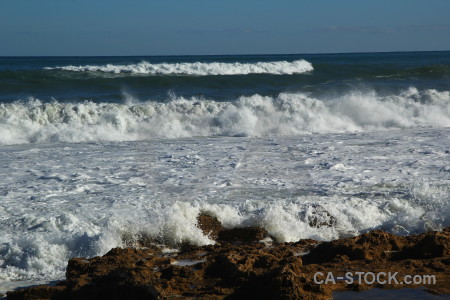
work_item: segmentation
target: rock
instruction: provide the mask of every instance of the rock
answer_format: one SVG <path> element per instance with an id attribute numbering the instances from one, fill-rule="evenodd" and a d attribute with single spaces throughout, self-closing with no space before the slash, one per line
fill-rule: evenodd
<path id="1" fill-rule="evenodd" d="M 446 231 L 442 232 L 437 232 L 427 233 L 421 236 L 421 238 L 414 244 L 410 246 L 405 248 L 400 255 L 404 258 L 411 258 L 415 259 L 430 258 L 448 256 L 450 255 L 450 232 Z"/>
<path id="2" fill-rule="evenodd" d="M 222 225 L 218 220 L 216 217 L 213 217 L 206 214 L 200 214 L 197 218 L 197 226 L 202 230 L 205 235 L 214 240 L 216 240 L 220 231 L 223 230 Z"/>
<path id="3" fill-rule="evenodd" d="M 242 228 L 225 229 L 221 230 L 218 235 L 218 241 L 228 242 L 232 243 L 233 242 L 238 242 L 247 243 L 256 242 L 262 240 L 269 236 L 266 230 L 262 228 L 258 227 L 246 227 Z"/>
<path id="4" fill-rule="evenodd" d="M 21 290 L 9 292 L 7 294 L 7 300 L 27 300 L 48 299 L 60 299 L 64 298 L 64 292 L 67 288 L 64 286 L 52 286 L 40 285 Z"/>
<path id="5" fill-rule="evenodd" d="M 398 272 L 398 279 L 405 275 L 436 275 L 437 284 L 420 284 L 434 294 L 450 294 L 450 258 L 449 247 L 450 230 L 410 236 L 398 236 L 377 230 L 355 237 L 320 243 L 314 240 L 301 240 L 295 243 L 282 243 L 269 246 L 254 242 L 267 235 L 264 229 L 252 228 L 217 230 L 218 239 L 229 241 L 200 247 L 190 245 L 183 247 L 177 252 L 168 254 L 162 251 L 163 247 L 153 246 L 146 248 L 115 248 L 103 256 L 88 259 L 80 258 L 69 259 L 65 280 L 56 286 L 38 286 L 6 293 L 9 299 L 21 299 L 25 300 L 38 299 L 88 299 L 165 299 L 170 298 L 237 299 L 257 298 L 268 299 L 331 299 L 333 291 L 363 291 L 374 287 L 389 288 L 414 288 L 418 285 L 401 285 L 393 283 L 379 284 L 368 284 L 355 282 L 348 285 L 344 282 L 317 284 L 314 280 L 314 274 L 320 273 L 323 277 L 330 271 L 335 276 L 344 276 L 346 272 Z M 204 216 L 202 224 L 210 233 L 214 231 L 204 224 L 213 224 L 214 230 L 220 228 L 214 218 Z M 302 254 L 310 250 L 310 254 Z"/>
<path id="6" fill-rule="evenodd" d="M 311 213 L 307 218 L 309 226 L 314 227 L 312 228 L 329 227 L 334 227 L 336 224 L 336 218 L 330 214 L 326 209 L 319 205 L 315 205 Z"/>
<path id="7" fill-rule="evenodd" d="M 330 262 L 334 260 L 365 260 L 369 261 L 376 260 L 381 260 L 383 261 L 392 257 L 394 253 L 398 252 L 406 242 L 404 237 L 398 236 L 378 230 L 376 230 L 356 237 L 341 239 L 329 242 L 325 242 L 320 244 L 315 248 L 309 254 L 304 256 L 305 263 L 323 263 Z"/>
<path id="8" fill-rule="evenodd" d="M 257 242 L 263 239 L 269 235 L 266 230 L 262 228 L 258 227 L 248 227 L 240 228 L 224 229 L 221 224 L 216 217 L 213 217 L 206 214 L 200 214 L 197 219 L 198 221 L 197 225 L 203 232 L 206 235 L 212 239 L 217 241 L 233 243 L 237 242 L 246 243 Z"/>

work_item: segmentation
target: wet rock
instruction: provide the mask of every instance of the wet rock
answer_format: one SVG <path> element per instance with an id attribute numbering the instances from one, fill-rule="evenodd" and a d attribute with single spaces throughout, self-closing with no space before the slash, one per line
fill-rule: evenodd
<path id="1" fill-rule="evenodd" d="M 304 267 L 298 262 L 294 261 L 290 261 L 290 262 L 277 268 L 273 274 L 271 290 L 276 291 L 276 292 L 273 296 L 279 299 L 311 299 L 309 300 L 318 299 L 318 300 L 325 299 L 332 299 L 332 287 L 324 285 L 319 285 L 315 283 L 312 274 L 318 271 L 315 269 L 311 271 Z"/>
<path id="2" fill-rule="evenodd" d="M 264 299 L 332 299 L 332 291 L 363 291 L 374 287 L 387 288 L 414 288 L 418 285 L 402 285 L 394 283 L 378 284 L 353 283 L 348 285 L 343 281 L 319 284 L 313 278 L 319 271 L 322 277 L 330 271 L 335 276 L 343 276 L 348 272 L 397 272 L 399 279 L 406 274 L 413 275 L 426 274 L 436 276 L 437 284 L 420 284 L 434 294 L 450 294 L 450 261 L 449 244 L 450 230 L 410 236 L 398 236 L 377 230 L 356 237 L 321 243 L 314 240 L 302 240 L 295 243 L 282 243 L 269 246 L 255 242 L 266 235 L 266 231 L 253 228 L 244 228 L 240 230 L 218 230 L 218 239 L 226 231 L 226 239 L 234 243 L 222 242 L 215 245 L 182 247 L 178 252 L 168 253 L 162 251 L 163 247 L 152 246 L 148 248 L 115 248 L 103 256 L 89 259 L 73 258 L 69 260 L 65 280 L 56 286 L 38 286 L 7 293 L 8 299 L 88 299 L 166 299 L 170 298 L 239 299 L 259 298 Z"/>
<path id="3" fill-rule="evenodd" d="M 256 242 L 262 240 L 269 236 L 266 230 L 262 228 L 258 227 L 244 227 L 246 228 L 241 228 L 225 229 L 220 231 L 218 235 L 218 240 L 220 241 L 233 243 L 234 242 L 238 242 L 247 243 Z"/>
<path id="4" fill-rule="evenodd" d="M 127 247 L 152 247 L 156 244 L 163 244 L 165 243 L 164 239 L 156 237 L 151 236 L 146 233 L 143 232 L 133 235 L 130 233 L 124 233 L 122 236 L 122 240 L 123 244 Z"/>
<path id="5" fill-rule="evenodd" d="M 214 240 L 216 240 L 220 231 L 223 230 L 222 225 L 218 220 L 216 217 L 213 217 L 206 214 L 200 214 L 197 218 L 197 226 L 201 229 L 204 234 Z"/>
<path id="6" fill-rule="evenodd" d="M 315 206 L 314 206 L 312 211 L 310 215 L 308 215 L 307 219 L 309 226 L 314 228 L 327 227 L 334 227 L 336 224 L 336 218 L 327 211 L 326 209 L 319 205 Z"/>
<path id="7" fill-rule="evenodd" d="M 213 258 L 212 262 L 207 271 L 209 275 L 220 277 L 226 277 L 230 280 L 242 280 L 244 281 L 256 277 L 261 276 L 263 273 L 277 265 L 283 257 L 278 251 L 270 251 L 263 248 L 264 246 L 258 247 L 242 247 L 232 248 L 228 251 L 219 254 Z"/>
<path id="8" fill-rule="evenodd" d="M 21 290 L 10 292 L 7 293 L 7 300 L 21 300 L 54 299 L 59 299 L 63 298 L 64 294 L 65 288 L 64 286 L 53 286 L 39 285 L 41 286 L 36 286 Z"/>
<path id="9" fill-rule="evenodd" d="M 447 230 L 442 232 L 437 232 L 427 233 L 421 236 L 421 238 L 415 243 L 410 246 L 405 248 L 399 256 L 406 258 L 412 258 L 417 259 L 428 258 L 441 257 L 450 255 L 450 234 Z"/>
<path id="10" fill-rule="evenodd" d="M 197 219 L 198 221 L 197 225 L 203 232 L 206 235 L 212 239 L 217 241 L 233 243 L 238 242 L 245 243 L 256 242 L 261 240 L 268 236 L 267 230 L 259 227 L 248 227 L 240 228 L 224 229 L 221 224 L 216 217 L 213 217 L 206 214 L 200 214 Z"/>
<path id="11" fill-rule="evenodd" d="M 406 242 L 404 237 L 398 236 L 378 230 L 377 230 L 355 237 L 342 239 L 329 242 L 325 242 L 320 244 L 307 255 L 303 258 L 306 263 L 321 263 L 330 262 L 334 260 L 340 261 L 351 260 L 366 260 L 368 261 L 379 260 L 383 261 L 390 258 L 402 248 Z"/>

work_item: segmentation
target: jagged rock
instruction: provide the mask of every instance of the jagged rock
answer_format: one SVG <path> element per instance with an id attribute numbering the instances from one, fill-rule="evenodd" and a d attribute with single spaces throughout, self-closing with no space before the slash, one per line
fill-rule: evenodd
<path id="1" fill-rule="evenodd" d="M 240 228 L 224 229 L 219 232 L 218 237 L 218 241 L 233 242 L 240 242 L 247 243 L 256 242 L 262 240 L 269 236 L 266 230 L 262 228 L 258 227 L 243 227 L 245 228 Z"/>
<path id="2" fill-rule="evenodd" d="M 197 226 L 202 230 L 204 234 L 211 238 L 211 239 L 223 242 L 231 242 L 229 243 L 238 242 L 245 243 L 256 242 L 261 240 L 268 236 L 267 230 L 259 227 L 248 227 L 240 228 L 224 229 L 221 224 L 216 217 L 214 217 L 201 213 L 197 218 Z"/>
<path id="3" fill-rule="evenodd" d="M 436 232 L 424 234 L 422 238 L 416 243 L 408 247 L 402 251 L 401 255 L 405 258 L 407 257 L 417 259 L 426 258 L 441 257 L 450 255 L 450 235 L 448 231 L 446 232 Z"/>
<path id="4" fill-rule="evenodd" d="M 197 219 L 197 223 L 198 227 L 202 230 L 204 234 L 214 240 L 216 240 L 220 231 L 223 230 L 222 225 L 218 220 L 216 217 L 213 217 L 206 214 L 200 214 Z"/>
<path id="5" fill-rule="evenodd" d="M 378 230 L 376 230 L 356 237 L 341 239 L 329 242 L 325 242 L 320 244 L 304 257 L 304 261 L 308 263 L 322 263 L 345 259 L 354 260 L 365 260 L 369 261 L 376 260 L 385 260 L 391 258 L 393 254 L 401 250 L 406 241 L 405 237 L 398 236 Z"/>
<path id="6" fill-rule="evenodd" d="M 42 285 L 40 286 L 36 286 L 21 290 L 7 293 L 7 299 L 18 300 L 28 300 L 49 299 L 61 299 L 64 297 L 66 288 L 65 286 L 48 286 Z"/>
<path id="7" fill-rule="evenodd" d="M 295 243 L 282 243 L 269 246 L 254 242 L 267 234 L 263 230 L 245 228 L 240 230 L 218 230 L 218 239 L 224 231 L 229 235 L 228 240 L 240 242 L 236 243 L 221 242 L 215 245 L 182 247 L 178 252 L 168 253 L 162 251 L 162 247 L 153 246 L 146 248 L 115 248 L 103 256 L 89 259 L 73 258 L 69 260 L 65 280 L 56 286 L 38 286 L 7 293 L 8 299 L 56 299 L 165 299 L 170 298 L 237 299 L 259 298 L 264 299 L 331 299 L 333 291 L 353 290 L 362 291 L 375 287 L 390 288 L 419 287 L 412 285 L 400 285 L 392 283 L 372 285 L 355 283 L 347 285 L 344 281 L 334 283 L 318 284 L 314 281 L 314 274 L 332 272 L 334 276 L 342 276 L 347 272 L 398 272 L 400 277 L 406 274 L 416 275 L 423 274 L 431 274 L 436 276 L 437 284 L 424 285 L 430 292 L 450 294 L 450 257 L 449 248 L 450 230 L 403 237 L 376 230 L 356 237 L 321 243 L 314 240 L 302 240 Z M 234 232 L 237 237 L 230 237 Z M 307 250 L 311 253 L 303 255 Z"/>
<path id="8" fill-rule="evenodd" d="M 326 209 L 319 205 L 317 205 L 313 207 L 313 211 L 310 213 L 312 214 L 307 217 L 309 226 L 314 228 L 327 227 L 333 227 L 335 226 L 337 221 L 335 217 L 329 213 Z"/>

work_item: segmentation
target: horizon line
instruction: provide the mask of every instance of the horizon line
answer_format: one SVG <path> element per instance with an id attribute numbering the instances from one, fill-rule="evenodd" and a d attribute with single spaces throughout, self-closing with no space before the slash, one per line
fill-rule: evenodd
<path id="1" fill-rule="evenodd" d="M 408 53 L 439 52 L 449 52 L 450 50 L 411 50 L 413 51 L 405 50 L 399 51 L 378 51 L 348 52 L 322 52 L 290 53 L 281 53 L 249 54 L 196 54 L 170 54 L 166 55 L 160 54 L 144 54 L 140 55 L 136 54 L 130 55 L 0 55 L 0 58 L 21 57 L 44 57 L 42 58 L 49 57 L 185 57 L 208 56 L 275 56 L 298 55 L 324 55 L 347 54 L 372 54 L 395 53 Z"/>

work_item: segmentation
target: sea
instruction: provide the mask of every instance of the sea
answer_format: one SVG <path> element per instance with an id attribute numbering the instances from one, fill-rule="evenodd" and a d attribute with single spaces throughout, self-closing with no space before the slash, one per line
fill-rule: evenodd
<path id="1" fill-rule="evenodd" d="M 214 244 L 196 225 L 197 214 L 204 213 L 217 217 L 225 227 L 262 226 L 278 242 L 293 242 L 307 238 L 324 241 L 353 236 L 376 229 L 404 235 L 442 229 L 450 224 L 450 52 L 397 52 L 334 54 L 192 56 L 77 57 L 0 57 L 0 294 L 18 287 L 64 279 L 68 259 L 72 257 L 91 257 L 105 254 L 112 248 L 125 246 L 124 240 L 136 239 L 144 235 L 165 241 L 168 248 L 187 241 L 196 245 Z"/>

